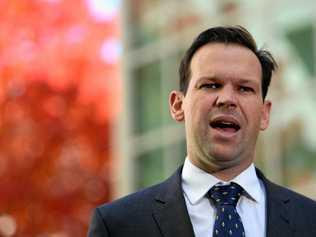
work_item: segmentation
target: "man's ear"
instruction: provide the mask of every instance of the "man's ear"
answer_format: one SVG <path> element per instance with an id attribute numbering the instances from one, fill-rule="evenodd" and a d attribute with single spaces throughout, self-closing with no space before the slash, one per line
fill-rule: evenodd
<path id="1" fill-rule="evenodd" d="M 260 129 L 263 130 L 264 130 L 269 126 L 270 114 L 272 104 L 271 101 L 267 100 L 265 100 L 263 106 L 262 111 L 261 124 Z"/>
<path id="2" fill-rule="evenodd" d="M 169 107 L 172 118 L 178 122 L 180 122 L 184 121 L 184 120 L 183 101 L 184 97 L 183 93 L 179 91 L 172 91 L 169 96 Z"/>

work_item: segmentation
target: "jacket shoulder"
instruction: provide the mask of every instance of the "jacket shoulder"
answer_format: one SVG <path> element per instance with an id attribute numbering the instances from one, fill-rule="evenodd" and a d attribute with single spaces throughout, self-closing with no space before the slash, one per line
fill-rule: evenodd
<path id="1" fill-rule="evenodd" d="M 102 213 L 100 214 L 105 214 L 110 215 L 112 214 L 118 216 L 131 216 L 141 212 L 144 213 L 151 211 L 155 201 L 161 201 L 161 197 L 163 197 L 167 194 L 168 195 L 176 196 L 182 194 L 181 187 L 181 172 L 182 168 L 180 167 L 173 175 L 164 181 L 160 183 L 141 190 L 121 198 L 109 203 L 104 204 L 96 208 Z"/>
<path id="2" fill-rule="evenodd" d="M 164 183 L 160 183 L 160 184 L 155 185 L 141 190 L 128 195 L 113 201 L 109 203 L 106 203 L 102 205 L 97 207 L 97 208 L 102 215 L 104 214 L 111 215 L 112 211 L 115 216 L 122 214 L 123 214 L 127 216 L 130 215 L 134 215 L 139 212 L 141 211 L 143 212 L 147 210 L 145 209 L 150 209 L 152 201 L 154 200 L 156 195 L 163 189 Z"/>
<path id="3" fill-rule="evenodd" d="M 291 190 L 291 189 L 272 182 L 266 180 L 266 187 L 268 192 L 279 197 L 283 199 L 289 199 L 294 202 L 298 202 L 299 203 L 316 207 L 316 201 L 295 191 Z"/>
<path id="4" fill-rule="evenodd" d="M 141 190 L 121 198 L 109 203 L 104 204 L 96 208 L 95 212 L 98 216 L 108 228 L 113 230 L 120 229 L 137 229 L 141 230 L 148 229 L 154 230 L 155 222 L 154 224 L 153 213 L 157 206 L 157 202 L 161 202 L 165 195 L 177 196 L 182 193 L 180 183 L 180 179 L 181 169 L 178 169 L 173 175 L 166 180 L 160 183 Z M 149 233 L 153 236 L 154 236 L 154 233 Z M 145 225 L 148 228 L 144 228 Z"/>
<path id="5" fill-rule="evenodd" d="M 303 208 L 313 212 L 315 215 L 316 213 L 316 201 L 304 195 L 290 189 L 286 187 L 281 186 L 277 184 L 273 184 L 274 186 L 271 192 L 275 192 L 277 189 L 279 193 L 280 192 L 285 199 L 289 199 L 293 204 L 297 205 L 298 208 Z"/>
<path id="6" fill-rule="evenodd" d="M 286 203 L 291 203 L 297 205 L 301 205 L 298 207 L 308 207 L 312 210 L 310 211 L 316 212 L 316 201 L 303 195 L 288 188 L 275 183 L 267 179 L 259 169 L 256 169 L 257 174 L 264 184 L 267 194 L 268 199 L 270 198 L 274 199 L 281 200 Z"/>
<path id="7" fill-rule="evenodd" d="M 153 220 L 152 215 L 152 210 L 153 200 L 156 194 L 163 184 L 159 184 L 134 193 L 109 203 L 99 206 L 94 210 L 90 224 L 88 234 L 89 237 L 114 236 L 112 237 L 121 236 L 119 237 L 128 236 L 157 236 L 157 229 Z"/>

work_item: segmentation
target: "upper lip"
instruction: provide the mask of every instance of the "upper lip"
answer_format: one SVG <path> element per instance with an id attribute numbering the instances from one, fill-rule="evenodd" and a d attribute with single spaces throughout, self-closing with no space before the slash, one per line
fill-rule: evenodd
<path id="1" fill-rule="evenodd" d="M 223 122 L 230 123 L 234 125 L 239 127 L 240 128 L 241 126 L 239 121 L 235 117 L 226 115 L 221 115 L 217 116 L 212 119 L 211 118 L 210 125 L 215 123 L 218 122 Z"/>

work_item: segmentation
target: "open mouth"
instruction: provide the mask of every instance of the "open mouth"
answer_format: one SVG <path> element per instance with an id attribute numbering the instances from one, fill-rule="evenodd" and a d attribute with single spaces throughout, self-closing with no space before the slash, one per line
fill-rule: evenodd
<path id="1" fill-rule="evenodd" d="M 223 119 L 216 119 L 210 123 L 210 126 L 214 129 L 220 130 L 226 132 L 235 133 L 239 131 L 240 129 L 240 125 L 235 121 L 230 121 Z"/>

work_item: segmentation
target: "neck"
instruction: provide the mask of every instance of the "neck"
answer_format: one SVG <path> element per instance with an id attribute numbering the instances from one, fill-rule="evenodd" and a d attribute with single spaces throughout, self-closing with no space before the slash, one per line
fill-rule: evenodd
<path id="1" fill-rule="evenodd" d="M 215 165 L 210 167 L 210 165 L 204 165 L 195 161 L 191 159 L 190 158 L 191 163 L 201 169 L 210 174 L 223 181 L 225 181 L 227 182 L 233 179 L 245 170 L 252 164 L 252 160 L 251 160 L 248 162 L 241 163 L 236 165 L 228 166 L 215 166 Z"/>
<path id="2" fill-rule="evenodd" d="M 232 167 L 223 169 L 216 172 L 210 173 L 211 174 L 217 178 L 223 181 L 225 181 L 227 182 L 233 179 L 240 174 L 249 167 L 251 163 L 245 167 Z"/>

